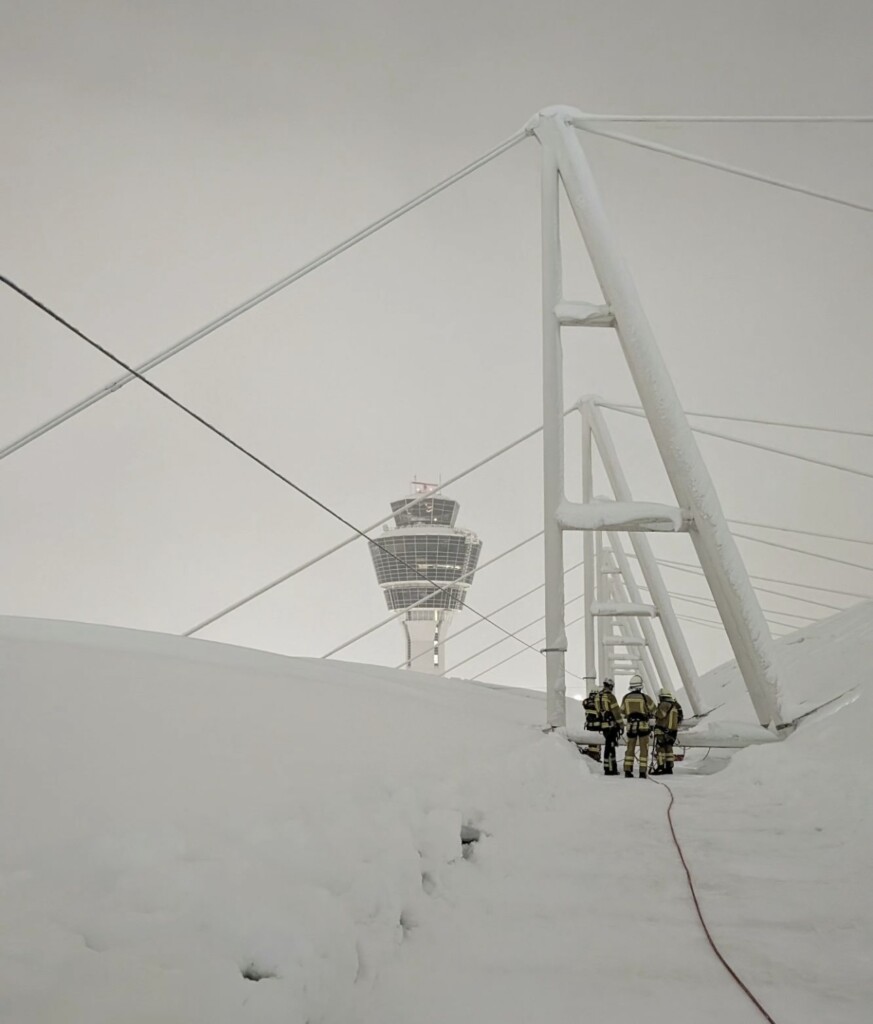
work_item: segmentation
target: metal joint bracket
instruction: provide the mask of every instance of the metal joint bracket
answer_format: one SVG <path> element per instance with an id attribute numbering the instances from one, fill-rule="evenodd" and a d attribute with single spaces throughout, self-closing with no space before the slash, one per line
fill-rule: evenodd
<path id="1" fill-rule="evenodd" d="M 608 305 L 594 305 L 582 302 L 563 301 L 556 304 L 554 312 L 561 326 L 610 327 L 616 327 L 615 317 Z"/>

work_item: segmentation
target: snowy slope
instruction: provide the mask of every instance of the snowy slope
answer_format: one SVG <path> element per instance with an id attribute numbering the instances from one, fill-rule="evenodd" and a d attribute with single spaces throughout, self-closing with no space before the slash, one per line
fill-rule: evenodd
<path id="1" fill-rule="evenodd" d="M 638 780 L 604 779 L 562 739 L 541 734 L 542 704 L 528 694 L 349 664 L 287 658 L 200 641 L 76 624 L 0 618 L 0 921 L 0 1022 L 12 1024 L 151 1022 L 390 1022 L 579 1020 L 584 1009 L 616 1020 L 697 1021 L 705 998 L 709 1023 L 754 1021 L 757 1014 L 704 945 L 666 827 L 664 791 Z M 739 970 L 779 1021 L 851 1024 L 870 1019 L 872 787 L 863 768 L 869 698 L 863 691 L 852 706 L 804 727 L 785 745 L 742 752 L 717 776 L 676 776 L 676 820 L 714 929 Z M 873 605 L 830 621 L 783 651 L 792 673 L 785 687 L 799 703 L 819 691 L 820 659 L 832 676 L 856 678 L 870 658 Z M 741 702 L 727 668 L 705 683 Z M 465 859 L 460 840 L 463 823 L 486 833 Z"/>
<path id="2" fill-rule="evenodd" d="M 873 602 L 864 602 L 845 611 L 798 630 L 776 643 L 777 665 L 785 701 L 786 718 L 793 718 L 856 686 L 862 687 L 869 679 L 869 667 L 873 650 Z M 754 718 L 750 700 L 732 661 L 709 672 L 701 679 L 701 694 L 717 709 L 713 718 Z"/>

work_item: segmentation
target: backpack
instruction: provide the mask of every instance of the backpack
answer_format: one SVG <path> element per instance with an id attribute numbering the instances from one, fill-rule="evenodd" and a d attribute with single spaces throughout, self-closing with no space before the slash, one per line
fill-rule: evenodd
<path id="1" fill-rule="evenodd" d="M 602 729 L 601 694 L 597 692 L 592 692 L 582 701 L 582 705 L 586 712 L 585 721 L 585 728 L 592 731 L 599 731 Z"/>

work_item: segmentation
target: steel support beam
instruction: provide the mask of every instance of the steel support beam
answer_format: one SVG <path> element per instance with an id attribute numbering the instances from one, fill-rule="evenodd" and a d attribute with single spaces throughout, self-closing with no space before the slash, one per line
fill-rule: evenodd
<path id="1" fill-rule="evenodd" d="M 528 126 L 543 146 L 544 218 L 544 373 L 551 383 L 543 392 L 547 415 L 554 416 L 560 405 L 560 367 L 554 367 L 554 359 L 560 360 L 560 325 L 555 310 L 562 299 L 557 271 L 560 263 L 555 170 L 556 166 L 607 304 L 616 321 L 616 332 L 680 508 L 687 509 L 693 517 L 692 538 L 760 723 L 769 729 L 784 724 L 771 637 L 718 499 L 635 288 L 609 226 L 591 170 L 571 122 L 582 114 L 571 108 L 552 108 L 542 111 Z M 557 444 L 551 452 L 545 435 L 547 532 L 551 527 L 550 516 L 558 512 L 552 500 L 562 489 L 563 477 L 556 486 L 550 476 L 563 461 L 563 438 L 552 431 L 549 438 Z M 566 645 L 562 616 L 552 623 L 552 632 L 560 646 L 561 669 Z M 551 566 L 555 581 L 563 578 L 562 567 Z M 557 678 L 549 690 L 557 697 Z M 549 715 L 557 715 L 556 706 L 550 706 Z"/>
<path id="2" fill-rule="evenodd" d="M 547 686 L 547 727 L 560 729 L 566 725 L 565 653 L 567 648 L 564 607 L 563 534 L 557 519 L 559 507 L 564 496 L 563 378 L 560 322 L 556 310 L 562 298 L 562 275 L 559 218 L 559 179 L 555 152 L 547 148 L 543 153 L 541 174 L 542 231 L 543 355 L 544 535 L 545 583 L 545 647 Z"/>
<path id="3" fill-rule="evenodd" d="M 585 674 L 589 694 L 597 685 L 596 664 L 595 631 L 592 609 L 595 599 L 594 579 L 595 581 L 594 536 L 591 531 L 584 531 L 583 536 L 583 569 L 585 613 L 584 619 Z M 593 498 L 592 428 L 587 408 L 580 409 L 582 425 L 582 477 L 583 501 L 590 502 Z"/>

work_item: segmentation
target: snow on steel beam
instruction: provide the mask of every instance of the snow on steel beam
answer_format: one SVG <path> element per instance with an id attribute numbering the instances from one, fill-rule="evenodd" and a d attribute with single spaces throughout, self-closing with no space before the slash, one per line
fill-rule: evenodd
<path id="1" fill-rule="evenodd" d="M 634 532 L 687 532 L 691 523 L 691 517 L 688 512 L 680 508 L 652 502 L 595 501 L 584 503 L 578 503 L 565 500 L 560 503 L 558 510 L 558 521 L 564 530 L 602 530 Z"/>
<path id="2" fill-rule="evenodd" d="M 607 305 L 596 305 L 575 301 L 563 301 L 556 304 L 554 312 L 561 326 L 611 327 L 615 327 L 615 317 Z"/>

